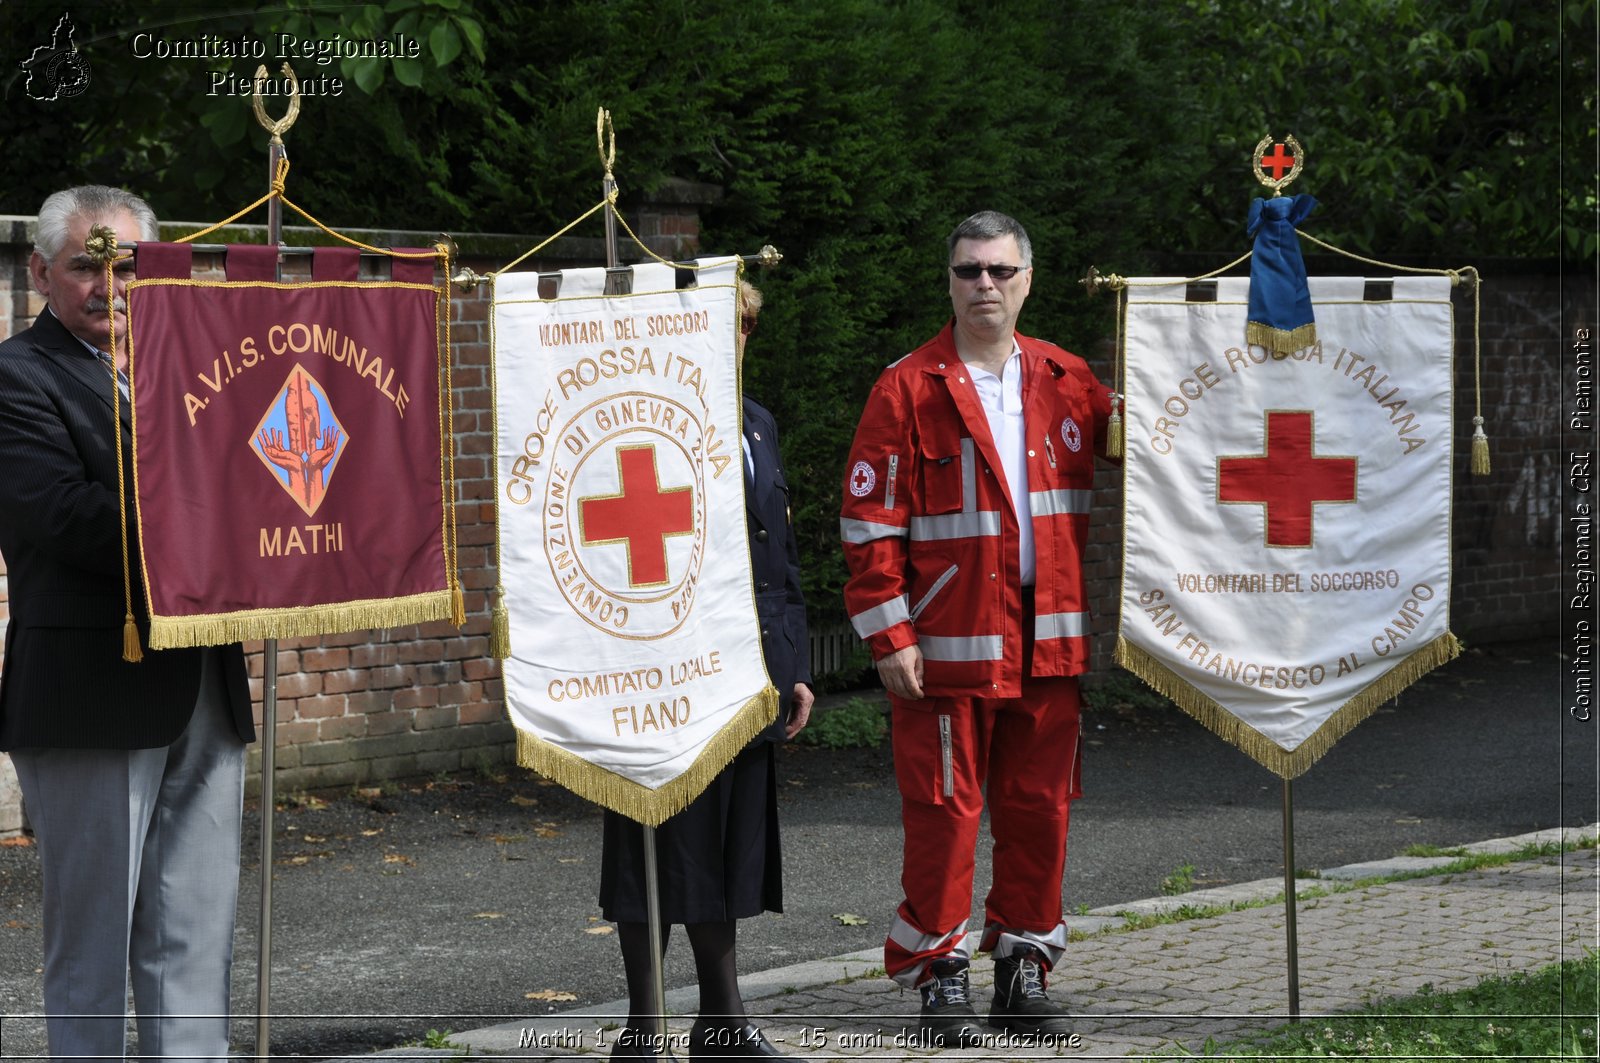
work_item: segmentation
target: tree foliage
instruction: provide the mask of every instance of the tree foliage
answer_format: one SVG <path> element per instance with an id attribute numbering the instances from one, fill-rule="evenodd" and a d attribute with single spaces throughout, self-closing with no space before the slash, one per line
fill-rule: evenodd
<path id="1" fill-rule="evenodd" d="M 412 37 L 423 44 L 419 59 L 295 64 L 302 77 L 335 71 L 348 83 L 342 96 L 308 99 L 290 139 L 293 197 L 333 225 L 550 234 L 600 198 L 594 115 L 604 105 L 614 116 L 624 209 L 674 177 L 714 183 L 724 194 L 704 215 L 703 247 L 721 253 L 777 245 L 786 262 L 757 280 L 769 297 L 746 367 L 748 391 L 774 409 L 784 433 L 812 599 L 822 615 L 835 615 L 843 571 L 836 540 L 837 488 L 861 399 L 882 366 L 933 334 L 948 317 L 943 239 L 957 221 L 983 206 L 1012 212 L 1030 228 L 1038 273 L 1022 327 L 1087 355 L 1109 328 L 1109 305 L 1084 299 L 1075 281 L 1091 263 L 1133 274 L 1182 251 L 1233 258 L 1247 247 L 1243 220 L 1256 187 L 1248 160 L 1261 136 L 1295 134 L 1309 160 L 1297 186 L 1322 201 L 1307 230 L 1348 250 L 1459 265 L 1488 255 L 1593 260 L 1596 245 L 1594 0 L 1161 0 L 1120 6 L 1080 0 L 1014 0 L 1000 9 L 968 0 L 549 0 L 492 6 L 483 0 L 391 0 L 375 4 L 259 3 L 218 15 L 202 5 L 109 0 L 79 15 L 78 41 L 94 70 L 90 92 L 70 100 L 35 102 L 8 81 L 0 132 L 22 164 L 0 171 L 0 212 L 30 214 L 48 190 L 85 179 L 123 183 L 146 194 L 163 216 L 215 220 L 261 194 L 264 138 L 243 98 L 205 94 L 207 69 L 253 72 L 257 61 L 136 59 L 128 44 L 140 27 L 172 37 L 290 32 L 307 39 Z M 11 70 L 48 34 L 60 8 L 43 0 L 7 0 L 0 7 Z"/>

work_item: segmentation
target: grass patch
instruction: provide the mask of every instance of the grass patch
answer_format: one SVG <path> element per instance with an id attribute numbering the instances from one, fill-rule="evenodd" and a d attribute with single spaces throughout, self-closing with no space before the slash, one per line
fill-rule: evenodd
<path id="1" fill-rule="evenodd" d="M 797 742 L 829 749 L 876 748 L 882 741 L 888 730 L 881 702 L 857 697 L 822 713 L 815 713 L 808 725 L 796 738 Z"/>
<path id="2" fill-rule="evenodd" d="M 1194 886 L 1195 867 L 1191 864 L 1185 864 L 1177 867 L 1160 881 L 1160 889 L 1162 894 L 1168 896 L 1175 896 L 1190 892 Z"/>
<path id="3" fill-rule="evenodd" d="M 1523 1059 L 1596 1059 L 1596 1002 L 1600 997 L 1600 953 L 1588 950 L 1583 958 L 1535 971 L 1488 979 L 1469 989 L 1439 994 L 1426 986 L 1415 996 L 1377 1002 L 1349 1015 L 1311 1019 L 1220 1044 L 1208 1038 L 1199 1056 L 1221 1058 L 1286 1058 L 1399 1059 L 1424 1058 Z"/>
<path id="4" fill-rule="evenodd" d="M 1349 881 L 1318 879 L 1318 886 L 1296 890 L 1301 902 L 1399 881 L 1448 875 L 1504 865 L 1520 861 L 1558 856 L 1563 853 L 1600 847 L 1600 837 L 1586 836 L 1572 843 L 1534 843 L 1509 852 L 1469 854 L 1451 864 L 1432 869 L 1425 869 Z M 1223 904 L 1185 904 L 1167 912 L 1146 914 L 1123 911 L 1117 913 L 1124 921 L 1122 925 L 1110 927 L 1097 933 L 1117 933 L 1150 928 L 1256 908 L 1284 905 L 1284 894 L 1280 892 L 1272 896 L 1256 900 L 1244 900 Z M 1162 881 L 1163 892 L 1174 896 L 1185 890 L 1166 891 L 1167 884 L 1185 870 L 1186 864 Z M 1073 931 L 1069 935 L 1070 940 L 1082 940 L 1096 935 Z M 1297 872 L 1297 878 L 1312 877 Z"/>
<path id="5" fill-rule="evenodd" d="M 414 1043 L 414 1047 L 419 1047 L 424 1049 L 449 1051 L 453 1053 L 452 1059 L 466 1059 L 471 1053 L 471 1047 L 454 1042 L 450 1038 L 452 1031 L 448 1029 L 443 1030 L 429 1029 L 420 1041 Z"/>

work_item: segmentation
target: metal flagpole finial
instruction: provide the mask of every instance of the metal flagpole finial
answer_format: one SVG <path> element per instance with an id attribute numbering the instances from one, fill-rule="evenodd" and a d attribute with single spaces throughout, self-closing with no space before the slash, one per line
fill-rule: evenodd
<path id="1" fill-rule="evenodd" d="M 757 264 L 764 268 L 776 266 L 783 259 L 783 255 L 772 245 L 768 244 L 763 246 L 755 257 Z"/>
<path id="2" fill-rule="evenodd" d="M 1274 196 L 1282 195 L 1282 189 L 1298 177 L 1303 167 L 1304 155 L 1302 147 L 1293 135 L 1289 135 L 1280 143 L 1276 143 L 1270 133 L 1258 143 L 1253 152 L 1253 170 L 1259 182 L 1273 191 Z M 1268 148 L 1272 148 L 1272 156 L 1267 155 Z M 1268 168 L 1273 172 L 1271 178 L 1267 174 Z"/>
<path id="3" fill-rule="evenodd" d="M 271 144 L 278 146 L 283 146 L 282 135 L 290 129 L 298 118 L 300 107 L 300 92 L 297 78 L 289 64 L 285 62 L 281 69 L 290 86 L 288 110 L 282 119 L 273 120 L 268 117 L 264 102 L 264 92 L 269 76 L 266 65 L 259 65 L 255 73 L 252 96 L 252 103 L 256 119 L 271 135 Z"/>
<path id="4" fill-rule="evenodd" d="M 116 258 L 119 250 L 117 234 L 111 227 L 103 224 L 95 224 L 90 229 L 85 241 L 85 251 L 98 263 L 103 264 Z"/>
<path id="5" fill-rule="evenodd" d="M 1091 265 L 1082 279 L 1078 282 L 1085 287 L 1087 295 L 1095 296 L 1106 290 L 1116 291 L 1126 287 L 1126 278 L 1116 274 L 1101 274 L 1095 265 Z"/>
<path id="6" fill-rule="evenodd" d="M 607 180 L 612 180 L 616 152 L 615 141 L 615 134 L 610 112 L 603 107 L 598 109 L 596 131 L 598 152 Z"/>

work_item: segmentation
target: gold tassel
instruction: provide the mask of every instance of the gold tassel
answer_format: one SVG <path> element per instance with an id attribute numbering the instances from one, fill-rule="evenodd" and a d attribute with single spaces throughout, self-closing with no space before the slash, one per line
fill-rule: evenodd
<path id="1" fill-rule="evenodd" d="M 143 653 L 136 625 L 131 614 L 126 614 L 123 635 L 123 659 L 130 663 L 138 663 L 142 661 Z"/>
<path id="2" fill-rule="evenodd" d="M 458 581 L 452 581 L 451 596 L 451 618 L 454 625 L 459 628 L 466 623 L 466 615 L 463 591 Z"/>
<path id="3" fill-rule="evenodd" d="M 490 651 L 491 656 L 500 660 L 508 659 L 511 655 L 509 628 L 509 615 L 505 603 L 505 594 L 503 586 L 497 585 L 495 602 L 491 614 Z"/>
<path id="4" fill-rule="evenodd" d="M 1470 451 L 1470 471 L 1473 476 L 1490 476 L 1490 461 L 1488 440 L 1483 428 L 1484 420 L 1482 416 L 1473 416 L 1472 421 L 1474 428 Z"/>
<path id="5" fill-rule="evenodd" d="M 1113 395 L 1111 402 L 1111 411 L 1108 422 L 1107 457 L 1119 459 L 1123 457 L 1125 448 L 1124 441 L 1123 421 L 1120 411 L 1120 397 Z"/>

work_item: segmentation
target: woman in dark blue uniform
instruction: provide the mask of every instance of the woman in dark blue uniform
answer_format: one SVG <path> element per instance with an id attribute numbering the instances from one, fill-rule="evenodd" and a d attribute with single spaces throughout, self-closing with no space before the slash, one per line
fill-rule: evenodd
<path id="1" fill-rule="evenodd" d="M 781 862 L 774 767 L 776 744 L 797 734 L 807 723 L 812 705 L 806 620 L 790 516 L 789 490 L 781 464 L 775 423 L 769 412 L 746 397 L 743 402 L 743 440 L 748 534 L 765 664 L 781 699 L 777 720 L 747 746 L 689 806 L 657 827 L 656 848 L 664 955 L 671 924 L 684 923 L 694 956 L 700 991 L 700 1010 L 691 1032 L 690 1060 L 780 1056 L 747 1017 L 736 977 L 736 921 L 765 911 L 782 912 Z M 645 899 L 641 827 L 609 810 L 605 816 L 600 900 L 604 917 L 617 923 L 630 1001 L 628 1028 L 619 1032 L 612 1058 L 671 1056 L 662 1046 L 655 1006 Z M 743 314 L 737 343 L 740 359 L 762 303 L 760 291 L 740 280 Z"/>

